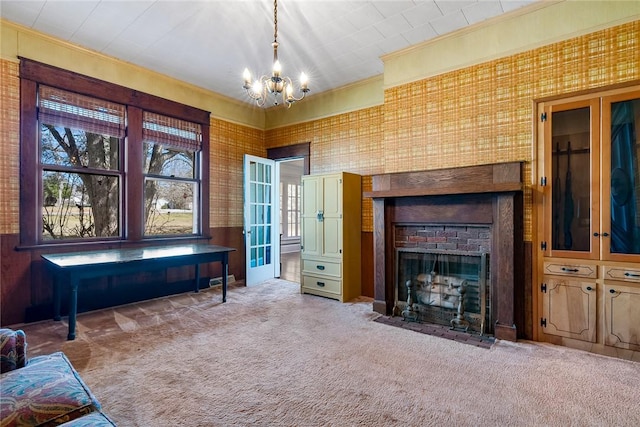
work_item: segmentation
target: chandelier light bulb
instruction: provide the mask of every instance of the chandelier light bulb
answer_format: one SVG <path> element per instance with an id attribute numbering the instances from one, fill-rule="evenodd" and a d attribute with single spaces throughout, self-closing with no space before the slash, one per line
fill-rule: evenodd
<path id="1" fill-rule="evenodd" d="M 282 67 L 279 60 L 276 60 L 273 66 L 273 76 L 276 77 L 280 77 L 282 71 Z"/>
<path id="2" fill-rule="evenodd" d="M 301 90 L 304 92 L 308 90 L 308 78 L 307 76 L 303 71 L 300 76 L 300 82 Z"/>
<path id="3" fill-rule="evenodd" d="M 260 95 L 262 91 L 263 88 L 261 83 L 260 80 L 256 80 L 253 84 L 251 88 L 251 89 L 255 95 Z"/>
<path id="4" fill-rule="evenodd" d="M 292 85 L 286 85 L 286 99 L 288 102 L 292 102 L 293 100 L 293 90 Z"/>
<path id="5" fill-rule="evenodd" d="M 249 68 L 245 68 L 243 73 L 244 85 L 245 89 L 248 89 L 251 85 L 251 74 L 248 69 Z"/>

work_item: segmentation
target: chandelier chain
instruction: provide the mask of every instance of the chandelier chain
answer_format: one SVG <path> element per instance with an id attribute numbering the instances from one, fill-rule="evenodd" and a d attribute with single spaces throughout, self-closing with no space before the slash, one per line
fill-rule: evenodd
<path id="1" fill-rule="evenodd" d="M 274 0 L 274 43 L 277 43 L 277 32 L 278 28 L 277 23 L 277 0 Z"/>

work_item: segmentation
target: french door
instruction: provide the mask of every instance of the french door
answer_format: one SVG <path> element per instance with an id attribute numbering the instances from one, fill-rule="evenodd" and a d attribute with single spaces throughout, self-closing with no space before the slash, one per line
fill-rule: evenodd
<path id="1" fill-rule="evenodd" d="M 279 194 L 277 163 L 272 160 L 249 155 L 244 155 L 244 231 L 246 258 L 246 285 L 251 286 L 279 275 L 279 257 L 280 251 L 278 214 L 279 210 Z"/>

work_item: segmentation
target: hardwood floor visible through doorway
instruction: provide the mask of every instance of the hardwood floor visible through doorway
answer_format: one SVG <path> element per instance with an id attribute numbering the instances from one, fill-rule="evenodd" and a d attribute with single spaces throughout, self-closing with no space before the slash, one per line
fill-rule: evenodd
<path id="1" fill-rule="evenodd" d="M 297 252 L 281 253 L 281 274 L 280 278 L 286 280 L 293 282 L 300 283 L 300 251 Z"/>

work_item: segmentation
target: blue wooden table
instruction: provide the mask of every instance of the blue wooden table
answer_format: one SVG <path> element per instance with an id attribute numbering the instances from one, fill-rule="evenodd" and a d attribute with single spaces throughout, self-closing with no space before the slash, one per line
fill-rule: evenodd
<path id="1" fill-rule="evenodd" d="M 60 320 L 61 296 L 61 283 L 63 278 L 67 278 L 70 291 L 68 340 L 75 340 L 78 288 L 81 280 L 102 277 L 137 273 L 142 271 L 157 270 L 188 265 L 195 265 L 195 276 L 194 291 L 199 293 L 200 265 L 212 262 L 222 262 L 222 301 L 226 302 L 228 266 L 228 255 L 236 249 L 221 246 L 202 244 L 190 244 L 186 245 L 148 247 L 142 248 L 112 249 L 80 252 L 45 254 L 41 256 L 54 273 L 54 320 Z"/>

